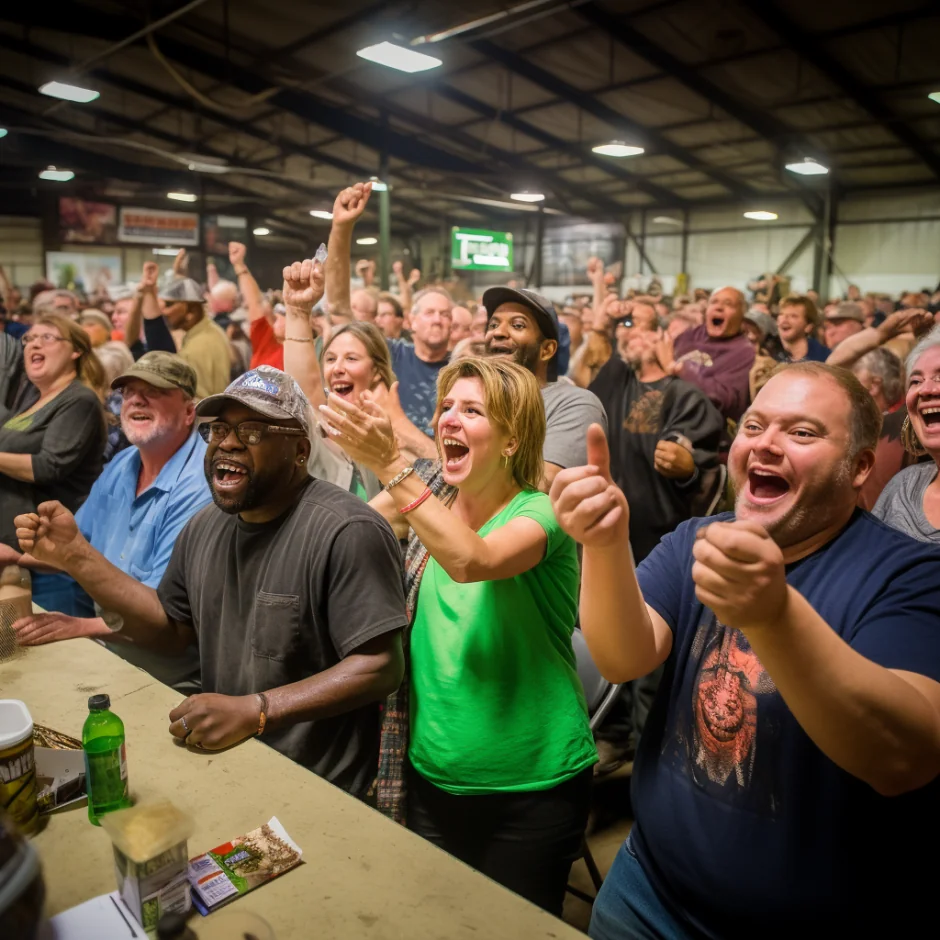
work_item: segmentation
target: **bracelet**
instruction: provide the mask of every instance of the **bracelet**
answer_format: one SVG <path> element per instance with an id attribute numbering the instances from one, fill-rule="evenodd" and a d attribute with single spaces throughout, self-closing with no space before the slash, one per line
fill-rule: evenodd
<path id="1" fill-rule="evenodd" d="M 414 466 L 408 466 L 393 477 L 382 489 L 387 492 L 407 478 L 414 470 Z"/>
<path id="2" fill-rule="evenodd" d="M 250 272 L 247 266 L 243 266 L 241 270 L 236 268 L 234 269 L 236 276 L 240 277 L 241 276 Z"/>
<path id="3" fill-rule="evenodd" d="M 288 341 L 307 343 L 311 343 L 314 342 L 314 339 L 310 337 L 303 337 L 305 338 L 297 337 L 285 337 L 285 342 Z"/>
<path id="4" fill-rule="evenodd" d="M 261 709 L 260 711 L 258 732 L 256 732 L 256 736 L 261 736 L 266 728 L 268 705 L 265 693 L 261 692 L 256 694 L 260 700 Z"/>
<path id="5" fill-rule="evenodd" d="M 400 514 L 404 515 L 412 511 L 421 505 L 426 499 L 432 495 L 432 490 L 428 487 L 426 487 L 423 493 L 412 502 L 398 510 Z"/>

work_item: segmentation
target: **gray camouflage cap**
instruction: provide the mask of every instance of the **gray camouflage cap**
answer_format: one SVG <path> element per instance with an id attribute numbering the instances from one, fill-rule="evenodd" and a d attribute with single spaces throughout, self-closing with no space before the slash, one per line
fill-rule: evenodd
<path id="1" fill-rule="evenodd" d="M 120 388 L 130 379 L 139 379 L 155 387 L 164 389 L 179 388 L 190 397 L 195 397 L 197 382 L 195 370 L 177 355 L 163 351 L 152 351 L 145 354 L 131 367 L 114 379 L 111 385 L 112 389 Z"/>
<path id="2" fill-rule="evenodd" d="M 271 366 L 262 365 L 239 377 L 228 386 L 224 392 L 204 398 L 197 406 L 196 412 L 199 417 L 216 418 L 227 403 L 232 402 L 242 404 L 268 418 L 293 420 L 299 423 L 306 434 L 310 435 L 309 402 L 297 382 L 286 373 Z"/>
<path id="3" fill-rule="evenodd" d="M 204 303 L 205 297 L 200 285 L 194 280 L 190 278 L 178 278 L 171 281 L 159 290 L 159 299 L 171 302 Z"/>

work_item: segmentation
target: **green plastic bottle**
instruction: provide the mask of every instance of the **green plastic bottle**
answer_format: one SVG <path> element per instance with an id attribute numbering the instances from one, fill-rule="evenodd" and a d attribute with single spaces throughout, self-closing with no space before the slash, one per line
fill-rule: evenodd
<path id="1" fill-rule="evenodd" d="M 90 697 L 88 701 L 89 714 L 83 726 L 82 741 L 85 756 L 86 776 L 86 788 L 88 795 L 88 814 L 90 822 L 100 826 L 99 817 L 109 812 L 127 808 L 132 805 L 129 795 L 124 726 L 120 718 L 110 710 L 110 700 L 108 695 L 101 694 Z"/>

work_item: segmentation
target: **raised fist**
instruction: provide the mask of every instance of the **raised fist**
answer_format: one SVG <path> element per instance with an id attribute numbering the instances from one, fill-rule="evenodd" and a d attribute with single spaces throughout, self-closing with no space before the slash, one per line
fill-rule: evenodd
<path id="1" fill-rule="evenodd" d="M 353 225 L 362 214 L 368 202 L 372 189 L 372 182 L 356 183 L 356 184 L 341 191 L 335 199 L 333 211 L 333 225 Z"/>
<path id="2" fill-rule="evenodd" d="M 158 263 L 151 261 L 144 262 L 141 280 L 138 289 L 142 292 L 155 292 L 157 285 L 159 273 Z"/>
<path id="3" fill-rule="evenodd" d="M 414 286 L 420 280 L 421 276 L 421 272 L 417 267 L 411 270 L 408 278 L 408 282 L 409 286 Z"/>
<path id="4" fill-rule="evenodd" d="M 80 533 L 72 513 L 58 501 L 49 501 L 39 505 L 35 513 L 28 513 L 16 516 L 14 522 L 17 538 L 22 551 L 30 555 L 38 561 L 51 563 L 55 567 L 66 568 L 66 557 L 76 544 L 84 540 Z"/>
<path id="5" fill-rule="evenodd" d="M 233 267 L 237 267 L 244 264 L 246 255 L 246 245 L 233 241 L 228 244 L 229 256 L 229 260 Z"/>
<path id="6" fill-rule="evenodd" d="M 592 284 L 604 278 L 604 264 L 602 260 L 596 257 L 592 257 L 588 259 L 587 272 L 590 280 Z"/>
<path id="7" fill-rule="evenodd" d="M 322 298 L 325 287 L 324 275 L 322 265 L 317 261 L 308 259 L 301 262 L 295 262 L 283 269 L 284 282 L 282 292 L 284 303 L 287 308 L 302 311 L 309 315 L 313 308 Z"/>
<path id="8" fill-rule="evenodd" d="M 178 252 L 174 260 L 173 267 L 173 272 L 176 277 L 186 277 L 188 270 L 188 265 L 189 259 L 185 248 L 181 248 Z"/>

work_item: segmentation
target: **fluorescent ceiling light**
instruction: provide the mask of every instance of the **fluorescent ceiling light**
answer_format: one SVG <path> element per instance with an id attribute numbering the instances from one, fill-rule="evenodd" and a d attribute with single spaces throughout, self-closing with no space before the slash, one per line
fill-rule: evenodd
<path id="1" fill-rule="evenodd" d="M 387 191 L 388 187 L 387 183 L 378 179 L 377 177 L 373 177 L 369 179 L 372 184 L 372 191 L 377 192 L 383 192 Z"/>
<path id="2" fill-rule="evenodd" d="M 940 104 L 940 91 L 936 91 L 928 94 L 928 98 L 937 103 Z"/>
<path id="3" fill-rule="evenodd" d="M 421 72 L 438 67 L 443 64 L 441 59 L 401 46 L 386 41 L 357 51 L 357 56 L 387 67 L 409 73 Z"/>
<path id="4" fill-rule="evenodd" d="M 821 164 L 811 157 L 806 157 L 801 161 L 786 164 L 786 169 L 796 174 L 809 176 L 814 175 L 825 175 L 829 173 L 829 168 Z"/>
<path id="5" fill-rule="evenodd" d="M 543 201 L 545 198 L 544 194 L 540 193 L 532 193 L 525 191 L 524 192 L 512 193 L 510 198 L 516 201 L 528 203 L 534 203 Z"/>
<path id="6" fill-rule="evenodd" d="M 356 239 L 356 244 L 362 246 L 369 246 L 377 244 L 378 239 L 374 237 L 363 237 Z"/>
<path id="7" fill-rule="evenodd" d="M 260 236 L 266 236 L 272 234 L 269 228 L 262 226 L 253 229 L 253 235 Z"/>
<path id="8" fill-rule="evenodd" d="M 80 103 L 87 103 L 93 101 L 101 95 L 97 91 L 68 83 L 56 81 L 50 81 L 39 87 L 39 92 L 45 95 L 69 101 Z"/>
<path id="9" fill-rule="evenodd" d="M 197 195 L 182 191 L 167 192 L 167 198 L 177 201 L 189 203 L 193 203 L 197 201 Z"/>
<path id="10" fill-rule="evenodd" d="M 8 134 L 8 130 L 6 128 L 0 127 L 0 138 L 4 137 Z"/>
<path id="11" fill-rule="evenodd" d="M 497 267 L 509 267 L 509 259 L 501 256 L 494 256 L 475 254 L 472 258 L 473 263 L 477 265 L 485 265 Z"/>
<path id="12" fill-rule="evenodd" d="M 770 221 L 778 219 L 778 214 L 773 212 L 761 210 L 751 211 L 743 213 L 744 217 L 752 220 L 765 221 Z"/>
<path id="13" fill-rule="evenodd" d="M 54 166 L 50 165 L 44 170 L 39 173 L 39 178 L 51 181 L 64 182 L 72 180 L 75 175 L 73 171 L 66 169 L 58 169 Z"/>
<path id="14" fill-rule="evenodd" d="M 658 216 L 652 219 L 654 224 L 661 224 L 677 226 L 682 226 L 682 221 L 671 217 L 662 216 Z"/>
<path id="15" fill-rule="evenodd" d="M 645 148 L 628 145 L 621 141 L 614 141 L 609 143 L 596 146 L 592 148 L 594 153 L 611 157 L 621 158 L 643 154 Z"/>
<path id="16" fill-rule="evenodd" d="M 315 218 L 326 220 L 332 220 L 334 214 L 330 211 L 326 210 L 314 209 L 316 210 L 310 210 L 310 215 Z"/>
<path id="17" fill-rule="evenodd" d="M 153 248 L 151 252 L 155 255 L 160 256 L 176 257 L 179 252 L 178 248 L 165 247 L 167 248 Z"/>

